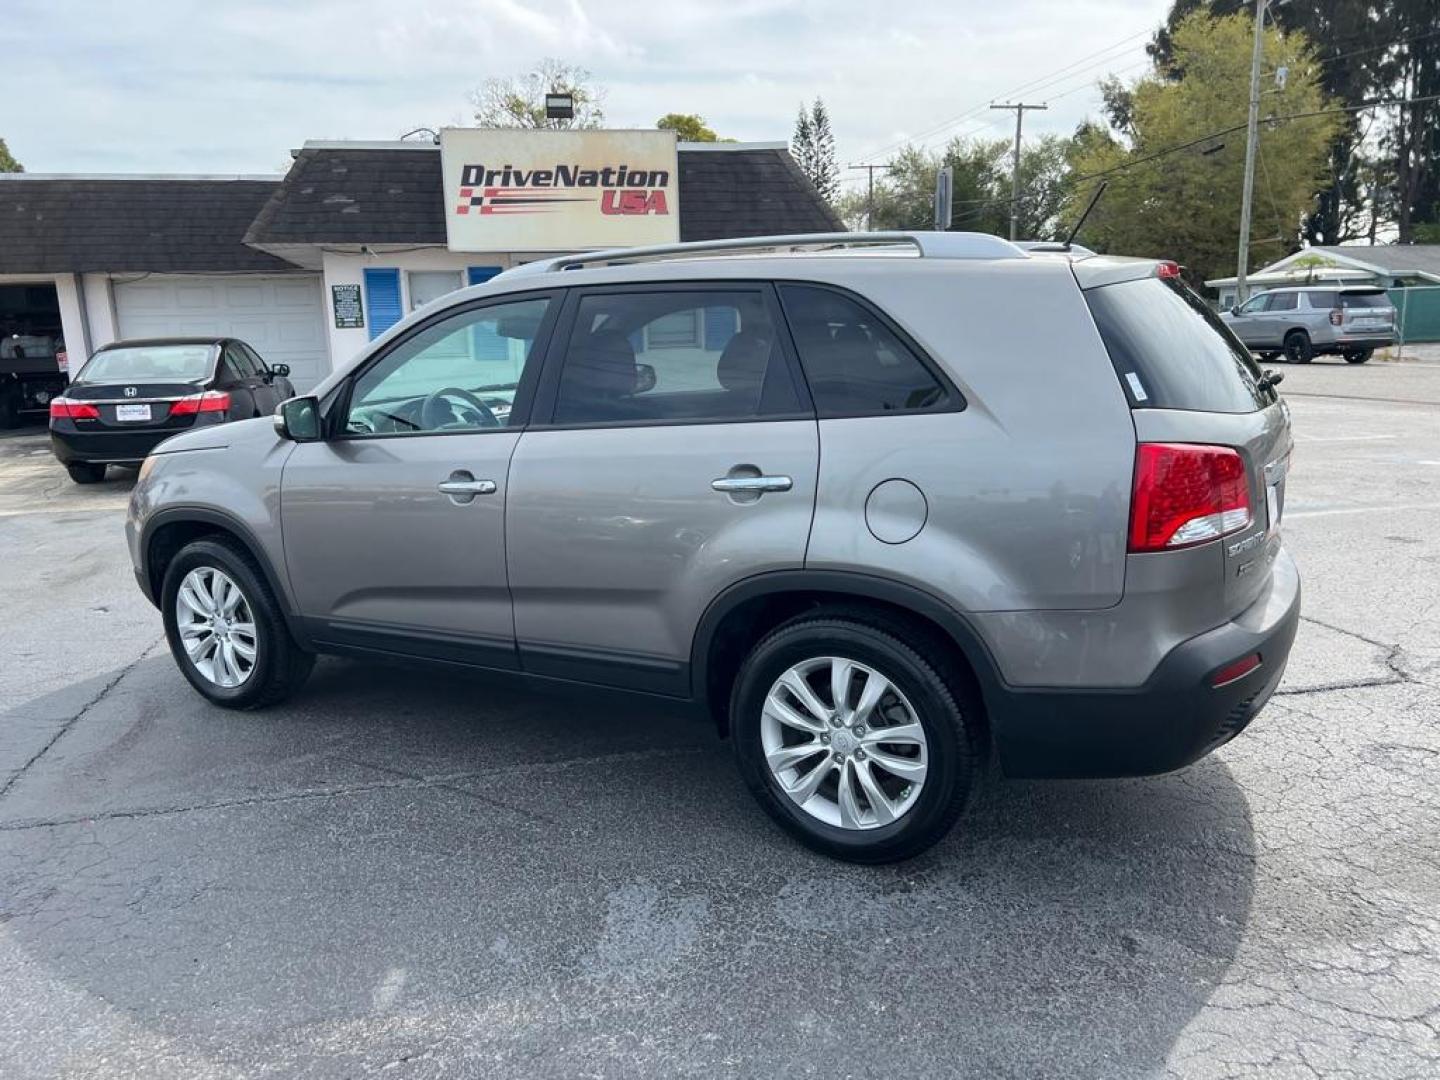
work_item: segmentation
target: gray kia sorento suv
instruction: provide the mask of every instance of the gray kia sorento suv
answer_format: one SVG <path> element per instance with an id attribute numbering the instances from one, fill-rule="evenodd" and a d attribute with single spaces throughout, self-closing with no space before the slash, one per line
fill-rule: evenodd
<path id="1" fill-rule="evenodd" d="M 1249 723 L 1280 681 L 1298 620 L 1300 585 L 1279 533 L 1291 439 L 1288 410 L 1248 352 L 1165 262 L 1034 251 L 981 235 L 912 233 L 782 237 L 606 252 L 532 263 L 420 309 L 275 417 L 199 429 L 165 441 L 144 464 L 126 525 L 139 585 L 160 609 L 178 667 L 208 700 L 235 709 L 273 704 L 298 688 L 319 652 L 440 662 L 692 701 L 732 740 L 742 775 L 768 813 L 803 842 L 838 857 L 874 863 L 913 855 L 943 836 L 960 814 L 988 754 L 1012 777 L 1120 777 L 1176 770 L 1228 741 Z"/>

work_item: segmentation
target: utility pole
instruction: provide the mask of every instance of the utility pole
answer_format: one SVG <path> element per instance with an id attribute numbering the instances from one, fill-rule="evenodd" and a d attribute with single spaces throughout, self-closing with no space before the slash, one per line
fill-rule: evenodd
<path id="1" fill-rule="evenodd" d="M 990 109 L 1014 110 L 1016 115 L 1016 129 L 1013 156 L 1012 200 L 1010 224 L 1010 237 L 1012 241 L 1017 239 L 1018 215 L 1020 192 L 1020 176 L 1021 142 L 1024 112 L 1028 110 L 1041 111 L 1048 109 L 1048 104 L 1007 103 L 1005 104 L 992 104 Z"/>
<path id="2" fill-rule="evenodd" d="M 1259 133 L 1260 78 L 1263 55 L 1263 28 L 1267 0 L 1256 0 L 1254 35 L 1247 124 L 1247 137 L 1237 261 L 1236 288 L 1236 305 L 1243 304 L 1247 298 L 1248 249 L 1250 240 L 1252 209 L 1252 194 Z"/>
<path id="3" fill-rule="evenodd" d="M 852 170 L 866 170 L 868 174 L 867 183 L 866 216 L 866 231 L 873 231 L 873 209 L 874 175 L 875 170 L 887 170 L 892 169 L 894 165 L 886 164 L 879 165 L 873 164 L 852 164 L 847 167 Z"/>

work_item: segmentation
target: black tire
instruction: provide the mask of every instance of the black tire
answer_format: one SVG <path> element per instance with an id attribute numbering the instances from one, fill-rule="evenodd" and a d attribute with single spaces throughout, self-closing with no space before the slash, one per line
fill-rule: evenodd
<path id="1" fill-rule="evenodd" d="M 101 482 L 105 479 L 106 471 L 106 465 L 81 462 L 73 462 L 65 466 L 67 473 L 76 484 L 93 484 Z"/>
<path id="2" fill-rule="evenodd" d="M 730 698 L 730 731 L 739 770 L 745 782 L 767 813 L 802 844 L 829 856 L 858 863 L 877 864 L 912 858 L 942 839 L 962 813 L 976 784 L 979 764 L 978 723 L 969 721 L 959 702 L 967 698 L 957 682 L 945 679 L 922 636 L 907 635 L 919 648 L 891 632 L 902 628 L 862 616 L 820 614 L 798 619 L 773 630 L 754 647 L 739 669 Z M 766 698 L 776 680 L 795 664 L 819 657 L 844 657 L 867 665 L 888 679 L 909 701 L 926 735 L 928 767 L 919 795 L 901 818 L 889 824 L 866 829 L 844 828 L 817 819 L 786 795 L 766 762 L 760 724 Z"/>
<path id="3" fill-rule="evenodd" d="M 287 627 L 281 607 L 267 581 L 249 553 L 232 541 L 214 537 L 193 541 L 178 552 L 166 568 L 161 591 L 161 608 L 166 635 L 174 660 L 190 683 L 213 704 L 232 709 L 254 709 L 276 704 L 298 690 L 313 669 L 315 657 L 298 646 Z M 221 571 L 238 586 L 254 620 L 256 657 L 248 677 L 236 687 L 223 687 L 205 677 L 191 660 L 181 640 L 176 617 L 176 599 L 186 575 L 200 567 L 212 567 Z"/>
<path id="4" fill-rule="evenodd" d="M 0 386 L 0 429 L 12 429 L 19 426 L 20 422 L 21 402 L 21 394 L 18 387 L 12 386 Z"/>
<path id="5" fill-rule="evenodd" d="M 1288 362 L 1300 364 L 1306 364 L 1310 363 L 1314 355 L 1312 342 L 1306 332 L 1299 330 L 1288 333 L 1284 340 L 1284 354 Z"/>
<path id="6" fill-rule="evenodd" d="M 1353 350 L 1345 352 L 1343 356 L 1346 362 L 1352 364 L 1363 364 L 1370 360 L 1374 353 L 1374 349 L 1365 349 L 1361 350 Z"/>

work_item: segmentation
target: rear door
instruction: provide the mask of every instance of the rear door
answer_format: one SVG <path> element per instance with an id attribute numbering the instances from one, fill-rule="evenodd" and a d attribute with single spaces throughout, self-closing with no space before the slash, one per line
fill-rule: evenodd
<path id="1" fill-rule="evenodd" d="M 1279 549 L 1288 465 L 1293 444 L 1288 412 L 1275 391 L 1264 384 L 1262 372 L 1245 346 L 1232 335 L 1207 304 L 1177 280 L 1151 275 L 1085 290 L 1086 299 L 1130 401 L 1138 442 L 1198 444 L 1234 448 L 1244 460 L 1251 515 L 1248 524 L 1203 547 L 1214 554 L 1216 577 L 1223 582 L 1225 615 L 1233 616 L 1253 602 L 1269 581 L 1270 566 Z"/>
<path id="2" fill-rule="evenodd" d="M 728 585 L 756 573 L 803 567 L 816 490 L 818 450 L 817 424 L 783 334 L 772 288 L 766 284 L 718 282 L 701 285 L 594 288 L 574 291 L 546 367 L 533 425 L 521 436 L 510 467 L 506 522 L 509 574 L 522 667 L 537 673 L 667 693 L 686 694 L 692 634 L 707 604 Z"/>

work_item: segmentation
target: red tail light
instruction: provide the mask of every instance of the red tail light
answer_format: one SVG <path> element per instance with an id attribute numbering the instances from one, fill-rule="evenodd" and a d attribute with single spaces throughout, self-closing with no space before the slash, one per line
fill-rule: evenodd
<path id="1" fill-rule="evenodd" d="M 49 419 L 99 419 L 100 415 L 98 408 L 90 403 L 73 401 L 64 397 L 56 397 L 49 402 Z"/>
<path id="2" fill-rule="evenodd" d="M 1331 310 L 1328 317 L 1330 324 L 1337 326 L 1341 326 L 1343 319 L 1343 313 L 1341 309 L 1337 308 Z"/>
<path id="3" fill-rule="evenodd" d="M 1137 450 L 1131 508 L 1129 549 L 1132 553 L 1172 550 L 1210 541 L 1249 526 L 1253 520 L 1245 464 L 1238 452 L 1232 448 L 1197 444 L 1141 443 Z"/>
<path id="4" fill-rule="evenodd" d="M 1180 278 L 1182 273 L 1182 267 L 1177 263 L 1170 260 L 1164 260 L 1159 262 L 1156 268 L 1156 276 L 1162 279 L 1171 279 Z"/>
<path id="5" fill-rule="evenodd" d="M 1256 653 L 1246 656 L 1223 667 L 1211 677 L 1211 687 L 1218 688 L 1224 686 L 1243 677 L 1261 666 L 1262 660 L 1260 654 Z"/>
<path id="6" fill-rule="evenodd" d="M 211 390 L 198 394 L 184 397 L 175 402 L 171 407 L 169 415 L 174 416 L 194 415 L 198 413 L 227 412 L 230 408 L 231 396 L 228 392 Z"/>

